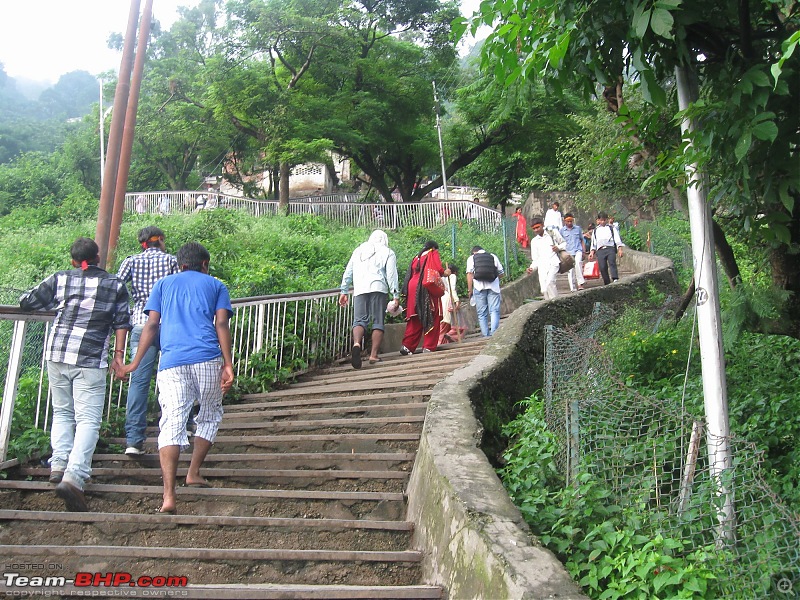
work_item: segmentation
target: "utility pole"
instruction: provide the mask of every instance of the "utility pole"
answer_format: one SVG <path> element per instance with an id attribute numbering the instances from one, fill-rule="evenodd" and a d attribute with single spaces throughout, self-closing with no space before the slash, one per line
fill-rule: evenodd
<path id="1" fill-rule="evenodd" d="M 444 198 L 446 202 L 449 201 L 445 163 L 440 118 L 440 107 L 435 82 L 436 81 L 432 81 L 435 106 L 434 107 L 436 114 L 436 128 L 437 128 L 441 162 L 442 177 L 444 189 Z"/>
<path id="2" fill-rule="evenodd" d="M 721 320 L 715 250 L 710 210 L 707 201 L 706 178 L 699 172 L 697 163 L 686 165 L 686 174 L 689 184 L 687 189 L 696 293 L 696 305 L 707 432 L 706 436 L 710 475 L 717 486 L 717 495 L 725 498 L 718 509 L 719 532 L 717 538 L 719 544 L 728 542 L 734 538 L 735 518 L 732 498 L 733 492 L 723 480 L 724 473 L 730 471 L 732 464 L 725 370 L 721 328 Z M 679 110 L 684 111 L 698 99 L 697 83 L 694 75 L 687 66 L 679 66 L 675 69 L 677 84 Z M 682 118 L 681 129 L 684 140 L 687 144 L 685 152 L 691 153 L 691 135 L 697 126 L 690 118 Z"/>
<path id="3" fill-rule="evenodd" d="M 103 97 L 103 86 L 104 82 L 103 79 L 99 79 L 99 112 L 100 156 L 100 184 L 102 189 L 104 178 L 105 157 L 104 138 L 104 120 Z"/>
<path id="4" fill-rule="evenodd" d="M 153 0 L 145 0 L 145 5 L 142 15 L 139 30 L 138 41 L 125 119 L 116 184 L 107 254 L 107 263 L 112 263 L 114 258 L 124 212 L 124 204 L 128 181 L 140 91 L 147 46 L 149 39 L 152 16 L 152 8 Z"/>
<path id="5" fill-rule="evenodd" d="M 118 171 L 125 117 L 129 94 L 134 55 L 134 47 L 140 9 L 140 0 L 131 0 L 129 15 L 120 68 L 115 95 L 111 127 L 108 142 L 108 153 L 104 167 L 104 175 L 100 198 L 95 238 L 100 251 L 100 265 L 103 269 L 107 266 L 108 248 L 110 236 L 117 175 Z"/>

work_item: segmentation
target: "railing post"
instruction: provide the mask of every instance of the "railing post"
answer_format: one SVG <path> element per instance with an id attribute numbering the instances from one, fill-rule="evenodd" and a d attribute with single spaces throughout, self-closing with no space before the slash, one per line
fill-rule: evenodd
<path id="1" fill-rule="evenodd" d="M 22 362 L 27 322 L 26 320 L 15 321 L 8 365 L 3 395 L 2 409 L 0 413 L 0 463 L 6 460 L 13 414 Z"/>

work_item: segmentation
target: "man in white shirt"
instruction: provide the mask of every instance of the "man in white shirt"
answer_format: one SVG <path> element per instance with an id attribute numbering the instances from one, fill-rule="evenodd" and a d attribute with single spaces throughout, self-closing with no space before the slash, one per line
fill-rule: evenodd
<path id="1" fill-rule="evenodd" d="M 559 209 L 559 202 L 553 202 L 551 208 L 547 210 L 544 219 L 544 229 L 548 231 L 555 229 L 559 232 L 563 225 L 562 219 L 562 215 Z"/>
<path id="2" fill-rule="evenodd" d="M 534 234 L 531 239 L 530 246 L 532 261 L 527 271 L 530 275 L 535 269 L 538 273 L 540 288 L 545 300 L 550 300 L 558 296 L 556 284 L 556 278 L 559 272 L 560 263 L 557 251 L 566 249 L 566 243 L 557 230 L 552 230 L 545 232 L 542 219 L 534 218 L 531 223 L 531 228 Z"/>
<path id="3" fill-rule="evenodd" d="M 352 330 L 353 342 L 351 350 L 351 365 L 358 370 L 362 365 L 361 355 L 364 336 L 372 320 L 370 364 L 380 361 L 378 354 L 384 333 L 384 316 L 387 309 L 388 294 L 392 293 L 393 299 L 392 309 L 396 309 L 399 305 L 398 277 L 395 252 L 388 247 L 388 236 L 381 230 L 374 230 L 370 236 L 369 240 L 356 248 L 348 263 L 341 282 L 339 304 L 343 307 L 348 304 L 348 287 L 353 284 L 354 321 Z"/>
<path id="4" fill-rule="evenodd" d="M 618 230 L 608 223 L 608 213 L 600 212 L 597 218 L 597 225 L 594 230 L 590 249 L 589 260 L 594 260 L 596 255 L 599 269 L 605 285 L 618 280 L 617 257 L 622 257 L 624 245 L 620 237 Z"/>
<path id="5" fill-rule="evenodd" d="M 496 255 L 488 253 L 480 246 L 474 246 L 467 260 L 466 268 L 468 291 L 470 298 L 474 298 L 480 329 L 484 337 L 491 336 L 498 328 L 501 315 L 501 301 L 500 278 L 505 274 L 502 264 Z"/>

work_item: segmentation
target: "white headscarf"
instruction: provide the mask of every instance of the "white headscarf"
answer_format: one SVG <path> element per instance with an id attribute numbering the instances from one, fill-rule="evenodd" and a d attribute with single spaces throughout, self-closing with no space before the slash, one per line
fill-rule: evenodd
<path id="1" fill-rule="evenodd" d="M 374 230 L 367 241 L 359 246 L 357 254 L 358 258 L 362 261 L 367 261 L 383 248 L 388 248 L 388 236 L 383 230 Z"/>

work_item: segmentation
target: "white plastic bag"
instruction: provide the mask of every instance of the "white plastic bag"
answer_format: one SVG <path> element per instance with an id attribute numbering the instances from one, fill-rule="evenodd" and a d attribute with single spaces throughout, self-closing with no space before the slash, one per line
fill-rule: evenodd
<path id="1" fill-rule="evenodd" d="M 395 304 L 394 300 L 390 300 L 387 306 L 386 312 L 391 316 L 396 317 L 400 315 L 405 310 L 399 303 Z"/>

